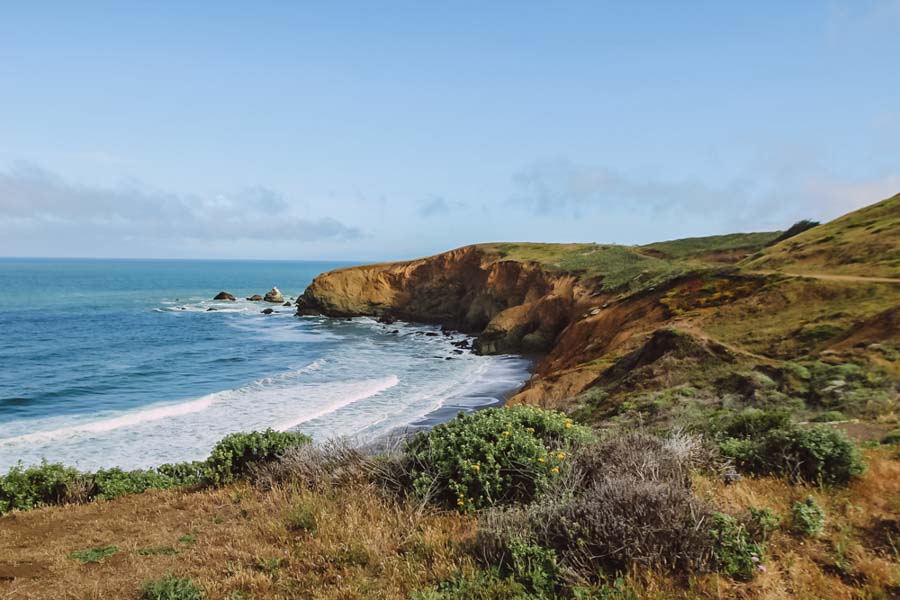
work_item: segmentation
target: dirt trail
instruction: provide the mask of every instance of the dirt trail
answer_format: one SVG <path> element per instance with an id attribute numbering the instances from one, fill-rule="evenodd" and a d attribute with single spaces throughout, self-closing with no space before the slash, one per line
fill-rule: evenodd
<path id="1" fill-rule="evenodd" d="M 900 284 L 900 278 L 875 277 L 850 275 L 815 273 L 797 273 L 769 270 L 755 270 L 750 272 L 751 274 L 768 275 L 777 275 L 800 278 L 808 278 L 832 281 L 839 281 L 869 283 L 895 283 Z"/>

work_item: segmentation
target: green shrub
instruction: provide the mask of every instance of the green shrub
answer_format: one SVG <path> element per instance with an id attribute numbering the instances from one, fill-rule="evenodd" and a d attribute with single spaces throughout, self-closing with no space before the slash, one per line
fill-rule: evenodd
<path id="1" fill-rule="evenodd" d="M 286 524 L 290 530 L 310 533 L 314 533 L 317 528 L 317 521 L 315 513 L 309 507 L 303 506 L 298 506 L 287 515 Z"/>
<path id="2" fill-rule="evenodd" d="M 142 586 L 139 598 L 142 600 L 202 600 L 204 595 L 201 589 L 188 578 L 180 578 L 173 575 L 168 575 L 159 580 L 147 582 Z"/>
<path id="3" fill-rule="evenodd" d="M 119 552 L 119 548 L 114 545 L 103 547 L 98 547 L 80 551 L 76 551 L 69 554 L 69 558 L 84 563 L 97 563 L 101 562 L 106 558 Z"/>
<path id="4" fill-rule="evenodd" d="M 36 507 L 63 503 L 67 501 L 71 484 L 78 479 L 79 475 L 75 469 L 65 467 L 61 464 L 42 461 L 40 465 L 26 468 L 20 464 L 12 467 L 5 476 L 0 477 L 0 514 L 13 510 L 29 510 Z"/>
<path id="5" fill-rule="evenodd" d="M 805 501 L 798 501 L 793 504 L 792 509 L 793 523 L 796 530 L 806 535 L 815 536 L 819 534 L 823 531 L 825 522 L 825 511 L 815 500 L 812 496 L 808 496 Z"/>
<path id="6" fill-rule="evenodd" d="M 205 476 L 207 483 L 216 484 L 228 483 L 241 476 L 248 474 L 251 466 L 274 460 L 280 456 L 289 448 L 310 443 L 312 438 L 303 434 L 266 429 L 262 432 L 238 433 L 230 434 L 216 444 L 206 462 Z"/>
<path id="7" fill-rule="evenodd" d="M 268 430 L 261 432 L 229 435 L 218 443 L 207 460 L 163 465 L 156 469 L 127 471 L 117 468 L 106 469 L 91 473 L 83 473 L 60 464 L 43 461 L 39 466 L 25 467 L 20 464 L 11 468 L 6 475 L 0 476 L 0 514 L 15 510 L 29 510 L 38 506 L 90 501 L 96 499 L 109 499 L 153 489 L 165 489 L 177 486 L 197 485 L 203 483 L 213 485 L 232 481 L 236 478 L 247 474 L 252 464 L 274 460 L 287 449 L 310 441 L 310 437 L 296 433 L 285 433 Z"/>
<path id="8" fill-rule="evenodd" d="M 518 406 L 510 408 L 489 409 L 468 415 L 461 414 L 454 420 L 418 434 L 407 444 L 406 455 L 410 462 L 413 489 L 421 497 L 426 497 L 440 505 L 465 511 L 512 502 L 529 502 L 543 492 L 565 467 L 569 447 L 578 442 L 588 440 L 591 435 L 588 429 L 574 424 L 564 414 L 526 406 Z"/>
<path id="9" fill-rule="evenodd" d="M 856 446 L 843 432 L 824 425 L 802 428 L 792 425 L 769 430 L 754 437 L 738 438 L 726 438 L 719 443 L 722 454 L 734 461 L 737 467 L 745 471 L 758 474 L 785 474 L 793 479 L 822 484 L 845 484 L 865 471 L 865 465 Z"/>
<path id="10" fill-rule="evenodd" d="M 839 411 L 826 411 L 815 416 L 812 420 L 815 422 L 825 423 L 842 421 L 846 420 L 846 416 Z"/>
<path id="11" fill-rule="evenodd" d="M 749 507 L 750 518 L 748 528 L 754 539 L 768 540 L 772 533 L 777 531 L 781 523 L 781 516 L 768 508 L 758 509 L 753 507 Z"/>
<path id="12" fill-rule="evenodd" d="M 179 482 L 154 470 L 144 470 L 124 471 L 118 468 L 97 471 L 91 478 L 96 488 L 93 496 L 102 499 L 112 499 L 123 495 L 141 493 L 149 489 L 166 489 L 180 484 Z"/>
<path id="13" fill-rule="evenodd" d="M 762 547 L 752 541 L 746 527 L 733 517 L 723 513 L 715 513 L 712 518 L 712 527 L 708 530 L 713 541 L 717 568 L 720 572 L 740 581 L 749 581 L 763 568 L 761 562 L 763 554 Z"/>
<path id="14" fill-rule="evenodd" d="M 787 427 L 791 423 L 790 414 L 786 411 L 769 411 L 752 408 L 744 411 L 732 417 L 723 425 L 722 430 L 726 437 L 737 438 L 745 438 L 757 436 L 772 430 Z"/>
<path id="15" fill-rule="evenodd" d="M 509 544 L 511 569 L 514 579 L 524 585 L 535 594 L 541 597 L 552 597 L 562 581 L 555 551 L 521 538 L 513 538 Z"/>

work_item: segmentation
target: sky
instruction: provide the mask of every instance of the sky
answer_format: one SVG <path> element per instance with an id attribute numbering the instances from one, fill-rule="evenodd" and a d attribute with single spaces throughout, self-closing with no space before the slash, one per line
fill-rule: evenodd
<path id="1" fill-rule="evenodd" d="M 5 5 L 0 23 L 0 256 L 382 260 L 426 255 L 471 243 L 493 241 L 640 243 L 691 236 L 782 229 L 803 217 L 823 221 L 900 192 L 900 0 L 709 2 L 228 2 L 22 2 Z"/>

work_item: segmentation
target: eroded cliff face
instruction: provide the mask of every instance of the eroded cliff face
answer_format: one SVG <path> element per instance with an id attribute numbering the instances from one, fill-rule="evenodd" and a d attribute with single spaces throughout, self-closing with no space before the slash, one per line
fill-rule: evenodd
<path id="1" fill-rule="evenodd" d="M 469 246 L 430 257 L 410 261 L 359 266 L 325 273 L 315 279 L 298 301 L 298 314 L 322 313 L 331 316 L 390 316 L 405 320 L 436 323 L 477 335 L 476 350 L 485 354 L 508 353 L 547 353 L 536 366 L 535 375 L 526 387 L 513 401 L 537 402 L 538 398 L 558 404 L 561 399 L 576 394 L 597 375 L 593 372 L 567 371 L 595 355 L 601 355 L 630 337 L 636 328 L 622 325 L 626 321 L 649 323 L 649 307 L 632 306 L 625 312 L 609 306 L 612 296 L 599 293 L 591 281 L 580 280 L 576 275 L 549 272 L 534 262 L 506 260 L 497 252 L 483 246 Z"/>

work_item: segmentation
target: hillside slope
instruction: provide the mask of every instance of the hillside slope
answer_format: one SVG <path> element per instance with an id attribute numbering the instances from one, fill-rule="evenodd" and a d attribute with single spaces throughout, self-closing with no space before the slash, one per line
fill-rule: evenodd
<path id="1" fill-rule="evenodd" d="M 900 278 L 900 193 L 892 197 L 843 216 L 828 223 L 815 227 L 775 245 L 742 263 L 743 267 L 750 269 L 772 269 L 795 273 L 819 273 L 839 275 L 855 275 L 877 277 Z"/>
<path id="2" fill-rule="evenodd" d="M 338 316 L 371 315 L 437 323 L 477 334 L 476 348 L 482 353 L 543 352 L 530 382 L 511 400 L 578 411 L 606 424 L 626 416 L 665 420 L 695 409 L 701 413 L 763 403 L 784 403 L 811 417 L 825 409 L 844 410 L 853 416 L 875 419 L 894 412 L 897 398 L 897 317 L 900 304 L 900 285 L 892 280 L 900 248 L 900 195 L 847 215 L 767 248 L 779 233 L 740 234 L 664 242 L 641 247 L 589 244 L 498 243 L 469 246 L 419 260 L 354 267 L 317 276 L 298 302 L 298 314 L 317 312 Z M 852 377 L 834 375 L 831 368 L 848 361 L 860 370 Z M 821 379 L 834 376 L 844 383 L 827 393 Z M 861 402 L 858 386 L 873 385 L 871 399 Z M 887 280 L 868 280 L 858 274 L 877 275 Z M 750 252 L 755 256 L 732 264 Z M 828 270 L 816 279 L 819 267 Z"/>

